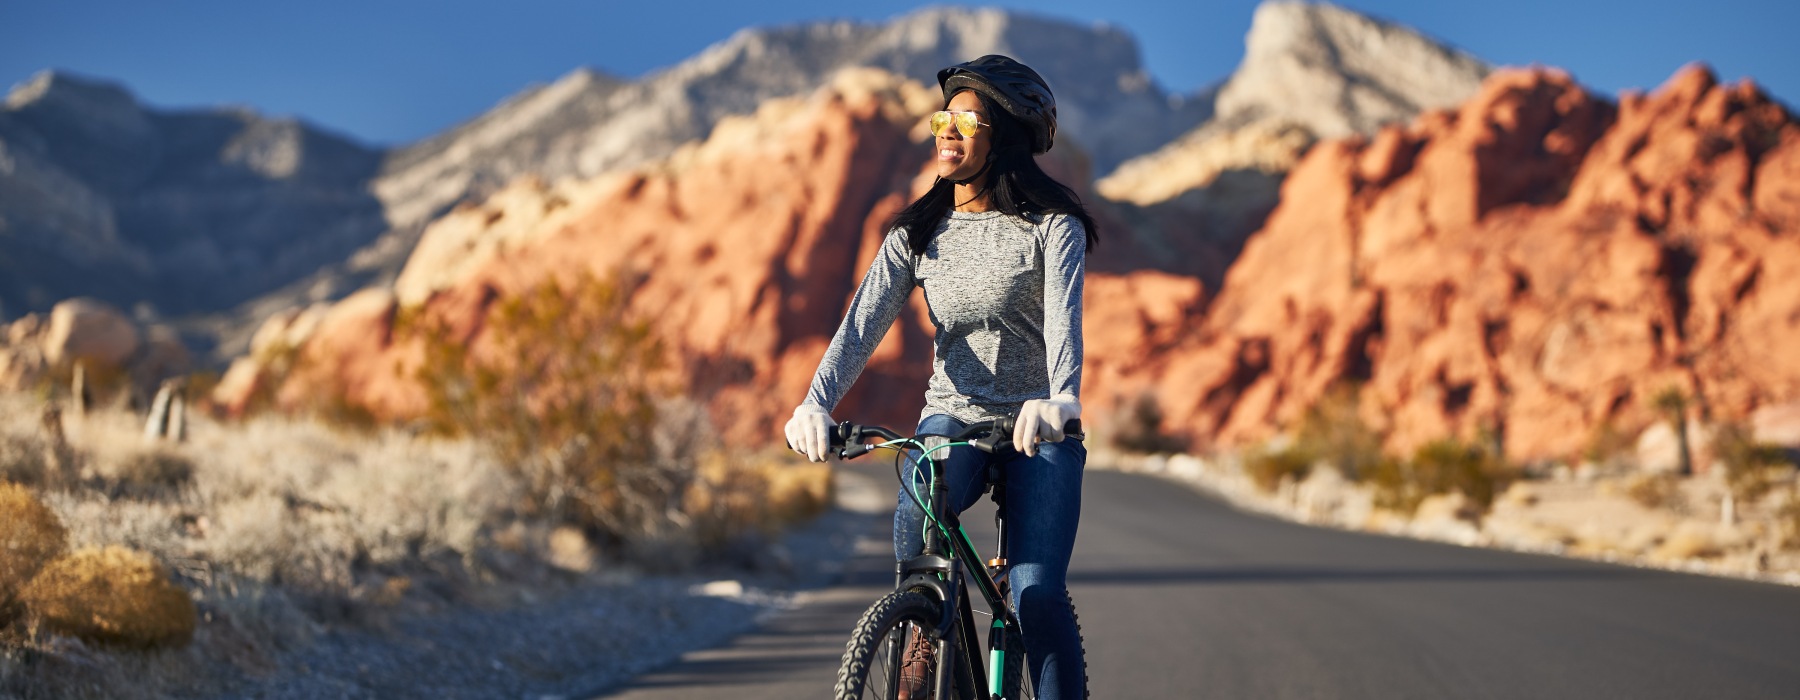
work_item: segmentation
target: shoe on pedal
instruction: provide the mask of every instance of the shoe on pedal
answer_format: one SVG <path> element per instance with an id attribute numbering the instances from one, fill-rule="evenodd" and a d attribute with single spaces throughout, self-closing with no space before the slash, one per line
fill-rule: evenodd
<path id="1" fill-rule="evenodd" d="M 901 668 L 898 677 L 898 689 L 895 700 L 925 700 L 928 694 L 927 688 L 935 655 L 933 645 L 923 630 L 919 630 L 911 637 L 904 654 Z"/>

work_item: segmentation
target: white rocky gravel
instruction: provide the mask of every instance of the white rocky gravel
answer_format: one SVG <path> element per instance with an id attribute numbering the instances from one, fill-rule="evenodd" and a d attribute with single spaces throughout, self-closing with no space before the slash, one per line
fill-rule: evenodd
<path id="1" fill-rule="evenodd" d="M 801 593 L 835 583 L 856 544 L 857 535 L 891 511 L 867 477 L 842 470 L 837 475 L 837 507 L 782 539 L 756 570 L 725 570 L 681 576 L 625 575 L 534 602 L 489 609 L 462 609 L 396 620 L 384 630 L 343 630 L 324 633 L 308 646 L 276 659 L 277 671 L 239 684 L 216 697 L 293 698 L 522 698 L 531 700 L 594 696 L 633 677 L 676 660 L 683 652 L 718 645 L 753 627 L 766 616 L 794 606 Z"/>

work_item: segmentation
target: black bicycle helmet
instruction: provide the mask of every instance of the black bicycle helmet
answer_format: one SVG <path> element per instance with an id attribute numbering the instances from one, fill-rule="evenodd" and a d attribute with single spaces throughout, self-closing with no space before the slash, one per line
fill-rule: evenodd
<path id="1" fill-rule="evenodd" d="M 1046 153 L 1052 147 L 1057 126 L 1055 99 L 1047 84 L 1037 72 L 1009 57 L 1001 55 L 988 55 L 940 70 L 937 76 L 946 102 L 960 89 L 973 89 L 987 96 L 1015 117 L 1027 124 L 1032 134 L 1032 151 L 1034 155 Z"/>

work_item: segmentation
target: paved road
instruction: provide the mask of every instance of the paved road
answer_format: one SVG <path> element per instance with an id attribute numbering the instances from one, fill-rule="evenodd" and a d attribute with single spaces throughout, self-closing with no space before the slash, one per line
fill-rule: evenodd
<path id="1" fill-rule="evenodd" d="M 1800 589 L 1316 529 L 1240 513 L 1185 488 L 1149 477 L 1090 471 L 1071 585 L 1086 636 L 1095 698 L 1683 698 L 1800 698 Z M 892 585 L 891 550 L 881 518 L 869 518 L 869 542 L 850 566 L 844 585 L 813 594 L 805 605 L 720 649 L 699 651 L 606 697 L 622 700 L 806 698 L 827 696 L 847 631 L 865 606 Z M 970 512 L 971 530 L 991 519 L 986 501 Z M 892 480 L 875 465 L 854 465 L 853 470 Z M 985 549 L 992 535 L 975 535 Z"/>

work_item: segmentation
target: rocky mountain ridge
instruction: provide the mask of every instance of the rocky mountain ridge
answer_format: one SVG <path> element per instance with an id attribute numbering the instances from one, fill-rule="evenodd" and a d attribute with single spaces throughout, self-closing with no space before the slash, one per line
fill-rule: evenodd
<path id="1" fill-rule="evenodd" d="M 1653 94 L 1626 93 L 1617 105 L 1587 92 L 1565 73 L 1546 69 L 1501 71 L 1456 111 L 1434 111 L 1373 136 L 1323 142 L 1306 156 L 1283 186 L 1283 203 L 1244 249 L 1199 327 L 1145 366 L 1134 386 L 1185 388 L 1158 396 L 1167 416 L 1197 441 L 1240 445 L 1264 439 L 1296 421 L 1333 386 L 1361 385 L 1360 412 L 1401 453 L 1434 439 L 1490 434 L 1517 460 L 1576 457 L 1604 431 L 1632 435 L 1662 420 L 1653 397 L 1672 388 L 1691 398 L 1695 420 L 1756 422 L 1769 411 L 1789 411 L 1800 398 L 1800 365 L 1786 349 L 1800 336 L 1800 122 L 1749 81 L 1724 86 L 1703 66 L 1686 68 Z"/>
<path id="2" fill-rule="evenodd" d="M 1096 189 L 1105 198 L 1143 208 L 1137 218 L 1166 238 L 1198 238 L 1227 264 L 1278 203 L 1282 180 L 1317 140 L 1373 134 L 1382 125 L 1410 120 L 1424 110 L 1454 106 L 1474 94 L 1489 69 L 1482 62 L 1410 29 L 1331 5 L 1279 0 L 1260 4 L 1246 37 L 1245 59 L 1218 91 L 1212 118 L 1154 152 L 1130 159 L 1097 182 Z M 1216 289 L 1224 274 L 1223 266 L 1209 266 L 1199 272 L 1209 287 Z"/>
<path id="3" fill-rule="evenodd" d="M 1326 141 L 1306 154 L 1284 186 L 1284 200 L 1213 295 L 1193 276 L 1156 271 L 1155 257 L 1115 228 L 1089 266 L 1085 403 L 1097 431 L 1116 429 L 1130 407 L 1149 396 L 1189 447 L 1247 445 L 1272 436 L 1335 386 L 1361 385 L 1362 414 L 1400 451 L 1446 436 L 1497 435 L 1513 460 L 1567 458 L 1604 429 L 1632 434 L 1659 421 L 1651 397 L 1670 386 L 1695 397 L 1708 420 L 1751 420 L 1800 402 L 1800 366 L 1769 350 L 1800 341 L 1800 228 L 1800 124 L 1751 84 L 1718 85 L 1709 72 L 1693 68 L 1655 93 L 1611 104 L 1556 71 L 1499 71 L 1457 111 L 1434 111 L 1375 135 Z M 878 73 L 838 83 L 805 100 L 779 99 L 662 166 L 553 185 L 525 182 L 433 225 L 399 286 L 272 325 L 263 335 L 296 343 L 306 371 L 283 376 L 248 358 L 221 389 L 220 401 L 239 406 L 261 386 L 291 407 L 349 402 L 390 418 L 412 415 L 422 400 L 403 369 L 419 359 L 418 348 L 394 340 L 393 319 L 427 310 L 446 314 L 477 348 L 484 309 L 545 280 L 633 269 L 645 279 L 631 304 L 668 334 L 694 395 L 707 396 L 721 429 L 733 440 L 767 441 L 803 390 L 889 214 L 917 192 L 916 112 L 930 108 L 929 90 Z M 839 412 L 863 420 L 903 424 L 912 419 L 930 363 L 930 324 L 916 296 Z M 760 138 L 802 112 L 820 115 L 825 127 L 809 142 L 789 143 Z M 890 180 L 866 169 L 845 167 L 848 162 L 888 162 Z M 696 197 L 732 204 L 704 208 Z"/>
<path id="4" fill-rule="evenodd" d="M 72 296 L 98 296 L 127 309 L 143 302 L 168 314 L 214 307 L 222 300 L 245 299 L 272 289 L 271 280 L 296 279 L 351 253 L 385 228 L 381 205 L 367 189 L 380 164 L 380 152 L 293 120 L 266 118 L 246 110 L 164 111 L 146 108 L 121 86 L 47 71 L 12 90 L 0 111 L 0 258 L 0 315 L 18 315 Z"/>
<path id="5" fill-rule="evenodd" d="M 928 81 L 939 67 L 989 53 L 1009 53 L 1034 65 L 1058 87 L 1066 148 L 1082 148 L 1102 168 L 1160 145 L 1210 115 L 1210 95 L 1188 99 L 1167 95 L 1144 73 L 1135 41 L 1122 30 L 994 9 L 929 8 L 880 23 L 837 21 L 743 30 L 690 59 L 633 82 L 581 68 L 548 85 L 529 88 L 469 122 L 411 146 L 380 152 L 290 120 L 269 120 L 243 110 L 165 112 L 144 107 L 120 87 L 50 72 L 15 91 L 0 125 L 0 230 L 11 236 L 0 289 L 0 317 L 45 309 L 57 299 L 84 294 L 165 317 L 184 317 L 190 337 L 222 339 L 227 353 L 241 351 L 255 323 L 282 308 L 333 299 L 365 285 L 391 283 L 427 223 L 459 202 L 478 201 L 519 177 L 580 178 L 665 158 L 683 144 L 703 138 L 726 116 L 749 113 L 769 98 L 808 93 L 844 66 L 874 66 Z M 35 117 L 60 109 L 55 120 Z"/>

